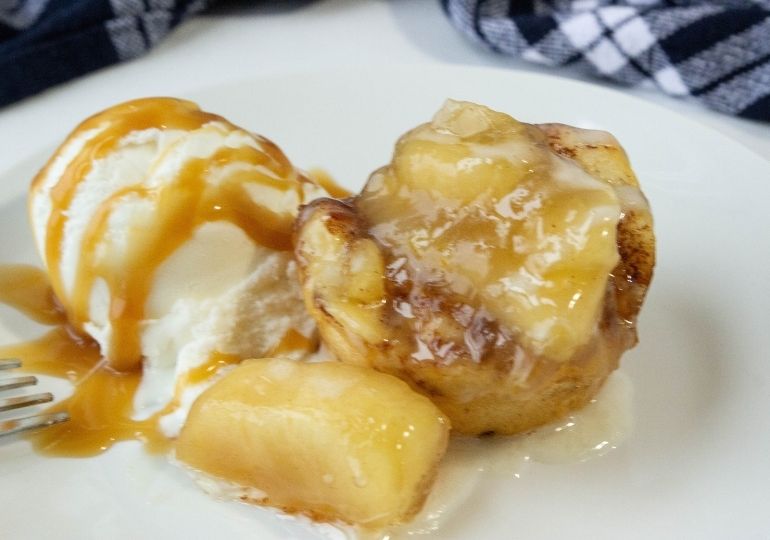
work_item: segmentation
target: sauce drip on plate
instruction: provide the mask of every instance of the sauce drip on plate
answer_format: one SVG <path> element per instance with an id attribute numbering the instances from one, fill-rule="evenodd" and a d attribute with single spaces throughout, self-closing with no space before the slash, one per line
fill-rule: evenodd
<path id="1" fill-rule="evenodd" d="M 158 430 L 156 416 L 143 420 L 133 420 L 133 397 L 141 379 L 141 371 L 119 372 L 109 367 L 99 354 L 98 346 L 91 340 L 77 336 L 70 328 L 59 326 L 37 340 L 0 349 L 0 355 L 20 358 L 26 371 L 70 379 L 74 386 L 72 395 L 49 408 L 47 412 L 67 411 L 70 416 L 70 421 L 31 433 L 26 436 L 38 453 L 51 456 L 83 457 L 96 455 L 108 449 L 117 442 L 124 440 L 142 440 L 150 452 L 166 451 L 170 442 Z"/>
<path id="2" fill-rule="evenodd" d="M 29 372 L 66 379 L 75 385 L 72 395 L 49 408 L 46 412 L 67 411 L 70 415 L 70 421 L 25 435 L 38 453 L 50 456 L 83 457 L 100 454 L 118 442 L 126 440 L 141 440 L 150 453 L 165 452 L 174 443 L 159 430 L 158 423 L 159 418 L 173 411 L 178 405 L 176 398 L 167 407 L 147 418 L 139 420 L 134 418 L 134 397 L 142 376 L 141 369 L 122 372 L 112 369 L 101 355 L 97 343 L 66 325 L 42 270 L 31 266 L 21 265 L 0 266 L 0 301 L 18 308 L 32 319 L 56 326 L 38 339 L 21 344 L 0 347 L 0 358 L 19 358 L 23 363 L 22 369 Z M 225 367 L 242 361 L 239 357 L 215 352 L 200 366 L 189 371 L 177 389 L 177 397 L 185 387 L 205 383 Z M 313 342 L 295 331 L 289 331 L 271 354 L 282 355 L 313 346 Z"/>
<path id="3" fill-rule="evenodd" d="M 67 379 L 75 385 L 72 395 L 49 408 L 47 412 L 69 411 L 70 417 L 68 422 L 30 433 L 26 436 L 38 452 L 45 455 L 79 457 L 99 454 L 121 440 L 139 439 L 145 441 L 150 451 L 161 451 L 167 448 L 168 440 L 157 430 L 155 418 L 139 421 L 132 419 L 133 397 L 141 377 L 141 371 L 121 373 L 110 368 L 101 357 L 97 344 L 65 324 L 43 272 L 31 266 L 0 266 L 0 300 L 14 306 L 34 320 L 57 325 L 37 340 L 0 348 L 0 357 L 20 358 L 25 371 Z"/>
<path id="4" fill-rule="evenodd" d="M 346 198 L 352 195 L 351 191 L 337 183 L 333 176 L 323 169 L 318 168 L 314 168 L 307 171 L 308 176 L 319 185 L 326 190 L 328 194 L 332 197 L 340 199 Z"/>
<path id="5" fill-rule="evenodd" d="M 66 317 L 51 288 L 46 274 L 43 270 L 33 266 L 25 265 L 1 265 L 0 270 L 0 302 L 11 306 L 36 321 L 45 324 L 61 324 L 65 322 Z"/>

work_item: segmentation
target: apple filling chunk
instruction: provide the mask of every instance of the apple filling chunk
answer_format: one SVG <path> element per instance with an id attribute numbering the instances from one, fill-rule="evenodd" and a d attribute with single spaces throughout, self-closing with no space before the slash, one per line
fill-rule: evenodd
<path id="1" fill-rule="evenodd" d="M 438 463 L 445 451 L 450 428 L 448 419 L 426 398 L 395 377 L 369 369 L 335 362 L 303 363 L 280 359 L 258 359 L 245 362 L 217 382 L 195 401 L 177 443 L 177 458 L 194 469 L 236 485 L 259 490 L 265 496 L 255 502 L 278 507 L 290 513 L 302 513 L 324 521 L 342 521 L 373 528 L 406 521 L 419 510 L 432 483 Z"/>

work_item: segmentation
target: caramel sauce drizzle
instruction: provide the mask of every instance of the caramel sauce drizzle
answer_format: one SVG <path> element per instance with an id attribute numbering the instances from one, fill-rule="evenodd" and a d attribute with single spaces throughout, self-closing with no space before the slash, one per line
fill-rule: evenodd
<path id="1" fill-rule="evenodd" d="M 209 357 L 207 361 L 200 365 L 188 371 L 185 376 L 184 381 L 184 385 L 195 385 L 203 383 L 207 381 L 225 367 L 238 365 L 243 359 L 236 355 L 214 352 Z"/>
<path id="2" fill-rule="evenodd" d="M 141 343 L 139 325 L 144 318 L 145 305 L 150 293 L 155 272 L 172 253 L 191 237 L 202 223 L 217 221 L 228 221 L 241 229 L 256 243 L 275 250 L 290 250 L 293 216 L 289 213 L 277 213 L 253 200 L 246 188 L 246 184 L 256 184 L 281 192 L 294 191 L 299 202 L 303 202 L 302 180 L 277 146 L 263 138 L 257 138 L 260 147 L 222 148 L 209 157 L 188 160 L 174 179 L 153 190 L 137 184 L 120 190 L 101 203 L 84 234 L 73 290 L 67 302 L 69 321 L 82 332 L 89 317 L 90 294 L 96 280 L 100 278 L 106 282 L 110 293 L 109 317 L 112 329 L 108 361 L 117 370 L 136 370 L 141 364 Z M 209 129 L 227 132 L 237 128 L 218 116 L 202 112 L 193 103 L 167 98 L 154 98 L 129 102 L 110 109 L 87 120 L 76 129 L 73 136 L 90 129 L 101 129 L 68 166 L 51 192 L 52 210 L 47 226 L 45 257 L 54 291 L 58 297 L 66 299 L 61 270 L 62 245 L 68 213 L 79 184 L 88 174 L 94 162 L 107 156 L 125 136 L 132 132 L 153 128 L 186 130 Z M 99 260 L 97 246 L 103 240 L 111 213 L 127 196 L 152 200 L 157 208 L 153 220 L 130 232 L 129 252 L 119 262 L 109 257 Z M 213 186 L 205 180 L 211 171 L 233 162 L 265 167 L 267 175 L 255 169 L 234 171 Z M 33 181 L 33 190 L 38 188 L 50 164 Z M 291 183 L 287 178 L 300 180 Z"/>
<path id="3" fill-rule="evenodd" d="M 317 340 L 305 336 L 293 328 L 289 328 L 280 341 L 274 348 L 265 355 L 265 357 L 283 357 L 298 353 L 305 353 L 317 349 Z"/>
<path id="4" fill-rule="evenodd" d="M 352 192 L 338 184 L 334 178 L 325 170 L 318 168 L 314 168 L 307 171 L 308 176 L 316 183 L 326 190 L 331 197 L 341 199 L 350 197 Z"/>
<path id="5" fill-rule="evenodd" d="M 69 209 L 79 184 L 89 173 L 95 161 L 103 158 L 115 149 L 120 140 L 132 131 L 160 127 L 164 129 L 195 129 L 207 122 L 218 120 L 220 118 L 200 111 L 190 102 L 173 99 L 145 99 L 126 102 L 97 114 L 85 120 L 74 130 L 69 140 L 82 133 L 90 130 L 101 129 L 86 145 L 66 168 L 51 193 L 52 203 L 52 211 L 48 220 L 44 250 L 45 259 L 54 291 L 58 297 L 65 298 L 61 269 L 62 242 Z M 55 160 L 56 153 L 44 168 L 33 180 L 31 189 L 37 191 Z"/>
<path id="6" fill-rule="evenodd" d="M 86 457 L 102 453 L 119 441 L 138 440 L 144 442 L 147 450 L 153 453 L 165 452 L 172 443 L 158 430 L 157 418 L 171 410 L 164 410 L 144 420 L 136 420 L 132 418 L 134 396 L 141 380 L 141 371 L 119 372 L 114 370 L 103 360 L 95 343 L 77 336 L 64 327 L 58 327 L 37 340 L 4 349 L 0 354 L 11 354 L 23 360 L 23 368 L 28 371 L 60 377 L 64 374 L 75 386 L 72 395 L 49 408 L 46 412 L 68 411 L 70 421 L 25 435 L 38 453 L 49 456 Z"/>
<path id="7" fill-rule="evenodd" d="M 235 355 L 215 351 L 211 354 L 206 362 L 190 370 L 185 374 L 183 386 L 202 384 L 218 373 L 224 368 L 239 364 L 245 359 Z M 306 353 L 315 349 L 317 344 L 315 340 L 305 336 L 293 328 L 289 328 L 280 341 L 263 357 L 281 357 L 297 353 Z"/>
<path id="8" fill-rule="evenodd" d="M 42 269 L 26 265 L 5 265 L 0 267 L 0 302 L 11 306 L 36 321 L 45 324 L 60 324 L 65 322 L 66 316 L 63 309 L 59 304 L 50 287 L 47 275 Z"/>

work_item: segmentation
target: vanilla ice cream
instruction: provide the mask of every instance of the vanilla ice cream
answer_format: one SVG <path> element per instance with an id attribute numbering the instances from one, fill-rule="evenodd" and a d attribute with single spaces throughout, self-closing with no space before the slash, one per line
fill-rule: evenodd
<path id="1" fill-rule="evenodd" d="M 144 363 L 143 383 L 137 398 L 138 405 L 163 405 L 171 400 L 185 374 L 209 361 L 213 353 L 243 357 L 267 355 L 288 335 L 312 336 L 314 325 L 302 306 L 291 253 L 292 225 L 298 206 L 326 192 L 298 172 L 274 144 L 199 108 L 190 102 L 163 97 L 126 102 L 89 118 L 74 130 L 31 184 L 30 217 L 36 242 L 56 293 L 74 327 L 96 339 L 106 360 L 117 370 L 137 369 Z"/>

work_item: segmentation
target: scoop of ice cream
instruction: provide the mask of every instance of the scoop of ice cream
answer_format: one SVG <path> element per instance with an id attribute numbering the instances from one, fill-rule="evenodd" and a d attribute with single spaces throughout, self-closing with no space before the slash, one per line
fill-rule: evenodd
<path id="1" fill-rule="evenodd" d="M 35 238 L 55 291 L 72 325 L 96 339 L 111 366 L 119 370 L 136 369 L 144 362 L 144 401 L 167 401 L 174 392 L 174 382 L 191 369 L 207 361 L 212 352 L 243 356 L 262 356 L 274 349 L 287 334 L 311 335 L 314 326 L 301 305 L 290 248 L 292 227 L 298 206 L 326 192 L 297 171 L 276 145 L 186 101 L 167 98 L 150 98 L 119 104 L 86 120 L 72 132 L 33 181 L 30 196 L 30 216 Z"/>

